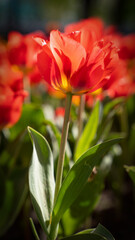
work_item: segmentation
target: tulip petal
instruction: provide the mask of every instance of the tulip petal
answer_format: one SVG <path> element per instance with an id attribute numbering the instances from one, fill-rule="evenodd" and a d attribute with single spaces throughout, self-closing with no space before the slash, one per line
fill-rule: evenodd
<path id="1" fill-rule="evenodd" d="M 86 52 L 84 48 L 80 43 L 65 35 L 60 33 L 59 31 L 52 31 L 50 35 L 50 47 L 56 61 L 61 71 L 64 71 L 65 68 L 68 73 L 70 72 L 73 73 L 78 69 L 82 60 L 86 58 Z M 69 62 L 71 62 L 71 67 L 69 63 Z M 67 61 L 68 63 L 68 69 L 67 66 Z M 67 60 L 68 59 L 70 60 Z"/>
<path id="2" fill-rule="evenodd" d="M 51 83 L 51 77 L 50 79 L 51 73 L 51 71 L 52 59 L 48 56 L 49 55 L 45 53 L 47 52 L 41 51 L 37 56 L 37 64 L 42 77 L 46 80 L 45 81 L 49 83 L 50 85 Z"/>
<path id="3" fill-rule="evenodd" d="M 70 24 L 65 27 L 65 32 L 70 33 L 68 32 L 77 31 L 81 31 L 81 41 L 80 41 L 83 46 L 84 46 L 87 51 L 91 52 L 94 42 L 100 39 L 102 35 L 103 31 L 103 25 L 104 25 L 101 19 L 97 18 L 90 18 L 88 19 L 87 19 L 80 21 L 79 22 Z"/>
<path id="4" fill-rule="evenodd" d="M 59 69 L 54 59 L 49 56 L 45 51 L 42 51 L 38 54 L 37 59 L 37 64 L 42 77 L 46 80 L 45 81 L 56 89 L 58 88 L 60 83 L 61 83 L 61 77 Z"/>

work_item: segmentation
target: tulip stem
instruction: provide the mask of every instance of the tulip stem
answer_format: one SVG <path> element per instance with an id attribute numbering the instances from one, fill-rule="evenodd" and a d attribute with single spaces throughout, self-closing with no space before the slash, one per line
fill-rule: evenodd
<path id="1" fill-rule="evenodd" d="M 84 94 L 80 96 L 80 104 L 78 114 L 78 133 L 77 142 L 78 142 L 80 137 L 82 133 L 83 125 L 83 115 L 85 103 L 85 95 Z"/>
<path id="2" fill-rule="evenodd" d="M 69 92 L 66 97 L 65 112 L 63 127 L 61 141 L 60 147 L 60 151 L 58 160 L 56 176 L 56 184 L 55 188 L 54 203 L 55 204 L 59 190 L 61 186 L 63 170 L 64 163 L 65 151 L 66 144 L 67 140 L 69 124 L 70 110 L 71 108 L 72 96 Z"/>
<path id="3" fill-rule="evenodd" d="M 28 76 L 24 73 L 23 82 L 24 91 L 25 89 L 28 93 L 28 96 L 26 97 L 24 102 L 26 103 L 30 103 L 31 102 L 31 98 L 30 94 L 31 96 L 31 91 L 30 84 Z"/>

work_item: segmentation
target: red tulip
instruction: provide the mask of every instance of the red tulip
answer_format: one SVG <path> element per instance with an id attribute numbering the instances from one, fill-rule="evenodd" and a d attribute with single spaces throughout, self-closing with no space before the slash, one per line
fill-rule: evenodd
<path id="1" fill-rule="evenodd" d="M 101 87 L 102 87 L 109 78 L 112 71 L 118 59 L 117 52 L 112 43 L 104 40 L 92 42 L 92 47 L 91 52 L 87 51 L 85 47 L 81 44 L 80 40 L 81 32 L 73 32 L 70 34 L 63 34 L 58 31 L 51 31 L 50 36 L 50 40 L 46 41 L 42 38 L 34 38 L 42 47 L 42 51 L 38 54 L 37 61 L 40 73 L 45 80 L 47 82 L 55 89 L 65 93 L 69 92 L 73 94 L 77 95 L 88 92 L 92 92 Z"/>

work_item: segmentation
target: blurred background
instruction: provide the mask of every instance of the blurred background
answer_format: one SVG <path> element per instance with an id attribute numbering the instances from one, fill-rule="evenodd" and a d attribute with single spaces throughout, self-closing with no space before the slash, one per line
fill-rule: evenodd
<path id="1" fill-rule="evenodd" d="M 135 1 L 133 0 L 97 0 L 50 0 L 0 0 L 0 35 L 6 37 L 8 32 L 14 30 L 20 31 L 22 33 L 26 33 L 37 30 L 42 30 L 48 32 L 52 27 L 61 29 L 65 24 L 84 18 L 92 16 L 97 16 L 102 17 L 106 24 L 112 24 L 116 25 L 122 32 L 127 33 L 135 31 Z"/>
<path id="2" fill-rule="evenodd" d="M 135 0 L 58 0 L 0 0 L 0 39 L 1 37 L 6 39 L 10 31 L 18 31 L 24 34 L 38 30 L 43 30 L 47 35 L 51 29 L 58 29 L 62 30 L 66 24 L 85 18 L 94 16 L 101 17 L 107 25 L 115 25 L 121 33 L 127 34 L 135 32 Z M 109 194 L 107 191 L 107 195 L 112 205 L 108 205 L 105 201 L 105 194 L 103 194 L 100 202 L 96 210 L 92 215 L 92 219 L 91 226 L 94 227 L 100 222 L 111 231 L 114 236 L 119 240 L 135 240 L 135 234 L 134 226 L 135 216 L 135 191 L 133 190 L 133 186 L 127 175 L 124 179 L 124 184 L 119 181 L 120 177 L 119 176 L 118 165 L 122 166 L 121 161 L 119 165 L 118 157 L 116 158 L 114 168 L 106 181 L 105 185 L 107 190 L 112 188 L 111 182 L 114 181 L 114 183 L 118 185 L 118 190 L 113 193 L 109 190 Z M 8 230 L 6 234 L 0 237 L 1 240 L 24 240 L 34 240 L 29 222 L 29 217 L 27 213 L 30 206 L 29 200 L 26 200 L 24 209 L 22 209 L 13 226 Z M 135 95 L 131 102 L 133 106 L 133 111 L 131 104 L 129 110 L 131 109 L 129 117 L 129 123 L 131 126 L 134 122 L 135 107 Z M 133 160 L 135 155 L 134 146 L 134 140 L 133 141 L 133 155 L 134 153 Z M 32 211 L 34 221 L 36 221 L 36 217 Z M 38 222 L 36 222 L 36 226 L 40 229 Z M 134 126 L 134 138 L 135 140 L 135 124 Z"/>

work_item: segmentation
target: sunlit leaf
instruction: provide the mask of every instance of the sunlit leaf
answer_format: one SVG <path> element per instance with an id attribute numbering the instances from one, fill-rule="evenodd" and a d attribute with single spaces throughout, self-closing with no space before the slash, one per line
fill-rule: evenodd
<path id="1" fill-rule="evenodd" d="M 89 148 L 91 143 L 95 136 L 97 130 L 99 119 L 99 108 L 100 106 L 99 102 L 97 102 L 92 112 L 88 121 L 80 138 L 77 145 L 75 153 L 75 160 L 77 160 L 82 154 L 83 153 Z"/>
<path id="2" fill-rule="evenodd" d="M 32 128 L 28 128 L 31 137 L 33 141 L 33 156 L 31 164 L 29 170 L 29 184 L 31 197 L 34 208 L 40 223 L 47 235 L 48 233 L 48 228 L 50 221 L 53 204 L 54 194 L 55 184 L 54 179 L 54 175 L 53 158 L 51 150 L 47 142 L 43 136 L 33 129 Z"/>

